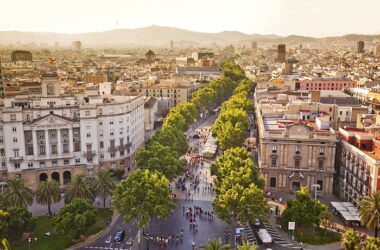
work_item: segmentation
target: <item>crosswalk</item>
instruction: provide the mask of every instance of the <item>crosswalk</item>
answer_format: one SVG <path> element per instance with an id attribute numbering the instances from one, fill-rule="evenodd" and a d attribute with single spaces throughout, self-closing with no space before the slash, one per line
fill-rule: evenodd
<path id="1" fill-rule="evenodd" d="M 266 229 L 272 238 L 275 243 L 279 245 L 287 248 L 298 249 L 301 247 L 299 245 L 295 245 L 291 243 L 285 239 L 284 238 L 275 226 L 267 223 L 264 223 L 264 225 Z"/>
<path id="2" fill-rule="evenodd" d="M 257 240 L 249 224 L 248 223 L 244 223 L 246 224 L 243 224 L 244 230 L 247 237 L 247 241 L 250 243 L 257 245 Z"/>

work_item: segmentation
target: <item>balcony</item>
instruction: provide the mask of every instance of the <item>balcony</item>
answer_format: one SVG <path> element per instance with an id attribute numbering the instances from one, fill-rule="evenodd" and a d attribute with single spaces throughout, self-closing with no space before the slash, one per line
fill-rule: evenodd
<path id="1" fill-rule="evenodd" d="M 90 151 L 83 151 L 83 156 L 86 157 L 92 157 L 96 155 L 96 152 L 92 150 Z"/>
<path id="2" fill-rule="evenodd" d="M 19 162 L 23 161 L 23 156 L 19 156 L 17 157 L 11 157 L 9 158 L 11 162 Z"/>
<path id="3" fill-rule="evenodd" d="M 115 152 L 119 149 L 115 146 L 110 146 L 112 147 L 108 147 L 108 151 L 111 152 Z"/>
<path id="4" fill-rule="evenodd" d="M 120 150 L 124 150 L 131 147 L 132 144 L 129 142 L 130 143 L 126 143 L 122 145 L 119 145 L 118 148 Z"/>

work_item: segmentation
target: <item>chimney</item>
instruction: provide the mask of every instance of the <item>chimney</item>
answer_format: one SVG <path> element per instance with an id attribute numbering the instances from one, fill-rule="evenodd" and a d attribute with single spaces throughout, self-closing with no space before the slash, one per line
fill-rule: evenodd
<path id="1" fill-rule="evenodd" d="M 320 102 L 320 91 L 310 91 L 311 93 L 311 102 Z"/>

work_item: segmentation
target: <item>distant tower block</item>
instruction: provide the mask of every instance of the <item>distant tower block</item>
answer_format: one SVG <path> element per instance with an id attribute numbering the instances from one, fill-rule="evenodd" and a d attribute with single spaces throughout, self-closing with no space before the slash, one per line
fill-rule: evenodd
<path id="1" fill-rule="evenodd" d="M 255 54 L 257 51 L 257 42 L 255 41 L 253 41 L 251 45 L 251 48 Z"/>
<path id="2" fill-rule="evenodd" d="M 375 46 L 375 56 L 380 57 L 380 42 L 377 42 Z"/>
<path id="3" fill-rule="evenodd" d="M 286 56 L 286 45 L 284 44 L 279 44 L 277 47 L 277 58 L 278 62 L 285 62 Z"/>
<path id="4" fill-rule="evenodd" d="M 80 51 L 81 51 L 82 44 L 81 41 L 75 41 L 72 43 L 75 50 Z"/>
<path id="5" fill-rule="evenodd" d="M 174 47 L 174 41 L 172 39 L 170 42 L 170 48 L 173 49 Z"/>
<path id="6" fill-rule="evenodd" d="M 365 44 L 364 41 L 358 41 L 357 44 L 357 53 L 359 54 L 364 53 L 364 48 Z"/>

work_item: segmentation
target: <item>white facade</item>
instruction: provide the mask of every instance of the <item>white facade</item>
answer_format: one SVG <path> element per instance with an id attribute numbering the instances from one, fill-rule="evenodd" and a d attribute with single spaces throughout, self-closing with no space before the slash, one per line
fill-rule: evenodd
<path id="1" fill-rule="evenodd" d="M 132 157 L 136 151 L 144 143 L 144 100 L 142 96 L 113 96 L 109 95 L 88 97 L 81 95 L 76 96 L 46 97 L 18 97 L 4 99 L 4 107 L 0 107 L 0 176 L 17 176 L 23 178 L 27 186 L 35 189 L 40 180 L 54 178 L 63 186 L 69 181 L 68 177 L 73 174 L 80 173 L 90 176 L 99 168 L 103 167 L 108 168 L 131 170 L 133 160 Z"/>

